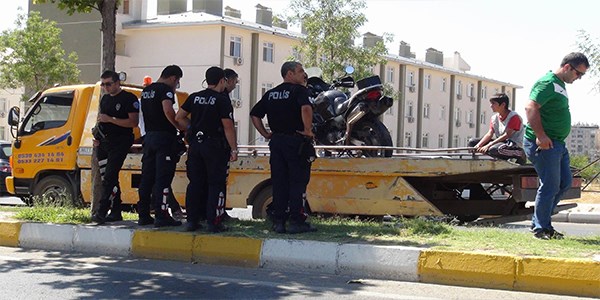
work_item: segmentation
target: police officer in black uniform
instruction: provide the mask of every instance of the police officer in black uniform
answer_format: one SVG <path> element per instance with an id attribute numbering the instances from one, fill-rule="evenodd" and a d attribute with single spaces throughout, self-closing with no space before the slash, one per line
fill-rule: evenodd
<path id="1" fill-rule="evenodd" d="M 121 208 L 121 191 L 119 183 L 119 173 L 128 152 L 134 140 L 133 129 L 138 123 L 139 104 L 135 95 L 122 89 L 120 85 L 119 75 L 113 71 L 107 70 L 101 74 L 101 85 L 106 92 L 102 97 L 100 103 L 100 110 L 98 116 L 98 122 L 94 131 L 94 146 L 98 147 L 97 156 L 102 179 L 102 191 L 99 209 L 92 217 L 92 221 L 102 224 L 108 221 L 122 221 Z M 107 214 L 110 208 L 110 215 Z"/>
<path id="2" fill-rule="evenodd" d="M 250 113 L 253 124 L 262 136 L 269 140 L 271 173 L 273 192 L 273 230 L 278 233 L 286 233 L 285 221 L 289 217 L 288 233 L 298 233 L 316 231 L 316 229 L 306 222 L 306 215 L 304 211 L 304 203 L 306 195 L 306 187 L 309 182 L 311 162 L 299 154 L 299 150 L 307 139 L 312 140 L 314 136 L 312 132 L 312 106 L 309 100 L 309 91 L 305 88 L 307 76 L 301 64 L 297 62 L 289 61 L 282 65 L 281 72 L 284 82 L 276 87 L 266 92 L 261 99 L 252 109 Z M 261 120 L 266 114 L 271 131 L 267 131 Z"/>
<path id="3" fill-rule="evenodd" d="M 189 146 L 188 159 L 186 163 L 189 182 L 186 193 L 187 231 L 195 231 L 200 227 L 199 223 L 201 210 L 201 201 L 206 201 L 206 218 L 209 232 L 219 232 L 227 230 L 222 221 L 225 205 L 226 183 L 229 161 L 237 160 L 237 150 L 236 135 L 233 117 L 233 108 L 230 101 L 222 94 L 225 84 L 224 71 L 218 67 L 210 67 L 206 72 L 207 89 L 191 94 L 177 113 L 176 120 L 182 127 L 186 127 Z M 191 119 L 186 118 L 191 113 Z"/>
<path id="4" fill-rule="evenodd" d="M 169 188 L 175 173 L 176 166 L 178 125 L 175 119 L 175 112 L 173 108 L 175 101 L 175 91 L 183 74 L 181 67 L 174 65 L 170 65 L 163 70 L 158 80 L 143 89 L 140 99 L 146 133 L 143 143 L 142 174 L 139 192 L 138 212 L 139 216 L 138 225 L 146 225 L 154 223 L 154 227 L 173 226 L 178 226 L 182 223 L 176 220 L 169 214 L 168 207 Z M 150 203 L 152 203 L 155 213 L 155 221 L 150 215 Z"/>
<path id="5" fill-rule="evenodd" d="M 225 86 L 223 92 L 223 96 L 224 94 L 231 103 L 230 93 L 236 88 L 237 84 L 239 81 L 239 76 L 235 70 L 229 68 L 225 68 L 227 69 L 224 69 L 225 77 Z M 234 220 L 238 220 L 238 218 L 231 217 L 226 210 L 223 215 L 223 220 L 225 221 Z M 227 202 L 227 198 L 225 196 L 225 203 Z"/>

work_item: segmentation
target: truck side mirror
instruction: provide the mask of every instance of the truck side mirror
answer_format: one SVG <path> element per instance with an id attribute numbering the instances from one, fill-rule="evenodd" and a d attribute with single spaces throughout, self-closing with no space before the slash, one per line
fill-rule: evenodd
<path id="1" fill-rule="evenodd" d="M 18 126 L 20 117 L 20 108 L 16 106 L 14 106 L 9 110 L 8 119 L 8 125 L 13 126 Z"/>

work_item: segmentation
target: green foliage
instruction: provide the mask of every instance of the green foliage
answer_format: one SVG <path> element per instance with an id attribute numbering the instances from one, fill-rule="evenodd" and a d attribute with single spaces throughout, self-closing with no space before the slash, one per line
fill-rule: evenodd
<path id="1" fill-rule="evenodd" d="M 571 166 L 576 168 L 576 169 L 580 170 L 587 166 L 589 166 L 580 172 L 580 176 L 588 181 L 593 179 L 594 176 L 600 172 L 600 162 L 597 162 L 591 165 L 589 165 L 591 161 L 588 156 L 582 155 L 574 155 L 570 157 L 570 162 Z"/>
<path id="2" fill-rule="evenodd" d="M 73 52 L 66 56 L 60 37 L 61 30 L 57 28 L 55 22 L 43 19 L 38 12 L 31 11 L 28 18 L 25 14 L 20 14 L 15 22 L 16 28 L 3 31 L 0 37 L 0 51 L 3 55 L 0 59 L 0 88 L 18 88 L 24 86 L 35 91 L 42 90 L 52 86 L 57 83 L 64 84 L 69 84 L 78 82 L 79 71 L 76 65 L 77 55 Z"/>
<path id="3" fill-rule="evenodd" d="M 590 67 L 586 74 L 587 74 L 596 80 L 594 89 L 598 92 L 600 92 L 600 42 L 596 39 L 591 37 L 589 33 L 584 30 L 580 30 L 578 35 L 578 39 L 577 43 L 579 50 L 586 55 L 590 63 Z"/>
<path id="4" fill-rule="evenodd" d="M 72 15 L 76 12 L 83 13 L 90 13 L 94 9 L 100 11 L 100 7 L 104 2 L 104 0 L 36 0 L 32 1 L 36 4 L 47 3 L 58 3 L 58 8 L 62 10 L 66 10 L 67 14 Z"/>
<path id="5" fill-rule="evenodd" d="M 377 42 L 373 47 L 354 46 L 354 40 L 359 37 L 358 29 L 368 21 L 362 12 L 366 6 L 364 0 L 293 0 L 290 5 L 290 10 L 295 13 L 289 17 L 291 23 L 301 23 L 307 35 L 296 48 L 301 55 L 301 62 L 307 67 L 320 67 L 323 71 L 323 80 L 331 82 L 335 75 L 343 70 L 345 65 L 350 64 L 355 67 L 355 78 L 360 79 L 372 75 L 372 67 L 385 61 L 383 57 L 387 52 L 384 42 L 391 41 L 391 36 L 385 32 L 382 37 L 382 41 Z"/>

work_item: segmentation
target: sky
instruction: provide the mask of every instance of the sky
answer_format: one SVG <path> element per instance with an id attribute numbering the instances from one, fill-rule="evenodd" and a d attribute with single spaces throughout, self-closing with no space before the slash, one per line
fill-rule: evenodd
<path id="1" fill-rule="evenodd" d="M 600 18 L 596 17 L 600 9 L 600 1 L 594 0 L 389 0 L 366 0 L 367 8 L 364 12 L 368 21 L 358 32 L 371 32 L 376 34 L 391 33 L 395 39 L 387 45 L 390 53 L 397 54 L 400 41 L 408 42 L 417 59 L 424 60 L 426 49 L 431 47 L 444 52 L 444 56 L 451 56 L 456 50 L 471 67 L 469 73 L 523 86 L 516 94 L 516 111 L 522 114 L 532 85 L 547 72 L 556 70 L 565 55 L 576 50 L 578 30 L 585 30 L 600 43 Z M 600 120 L 597 115 L 600 110 L 600 93 L 593 91 L 594 80 L 588 75 L 567 86 L 573 122 L 599 124 Z M 289 0 L 223 0 L 225 5 L 241 10 L 242 19 L 253 21 L 256 15 L 254 5 L 259 4 L 272 8 L 274 15 L 292 14 L 288 10 Z M 0 12 L 0 31 L 13 26 L 18 6 L 26 7 L 28 0 L 11 0 L 2 2 L 4 8 Z"/>

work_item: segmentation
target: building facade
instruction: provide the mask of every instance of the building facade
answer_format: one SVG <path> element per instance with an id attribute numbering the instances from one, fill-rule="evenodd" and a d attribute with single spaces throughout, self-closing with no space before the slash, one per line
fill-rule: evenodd
<path id="1" fill-rule="evenodd" d="M 11 107 L 15 106 L 19 107 L 23 109 L 21 98 L 23 94 L 23 89 L 10 89 L 6 90 L 4 89 L 0 89 L 0 140 L 5 141 L 11 141 L 13 140 L 8 123 L 8 112 Z"/>
<path id="2" fill-rule="evenodd" d="M 257 5 L 255 21 L 242 20 L 238 10 L 224 6 L 220 0 L 150 0 L 146 1 L 123 1 L 117 19 L 117 46 L 116 69 L 128 73 L 128 82 L 141 83 L 144 76 L 158 77 L 161 69 L 170 64 L 180 65 L 184 71 L 180 90 L 191 92 L 207 87 L 203 82 L 205 69 L 215 65 L 236 70 L 240 77 L 240 83 L 232 93 L 239 144 L 262 144 L 266 143 L 254 129 L 248 116 L 250 108 L 259 100 L 263 93 L 281 82 L 280 68 L 282 63 L 292 57 L 298 57 L 292 48 L 299 43 L 303 35 L 285 28 L 285 24 L 273 24 L 273 14 L 269 8 Z M 492 112 L 489 106 L 489 99 L 495 92 L 506 92 L 514 109 L 515 91 L 520 86 L 466 73 L 470 68 L 457 52 L 453 57 L 444 58 L 442 53 L 432 48 L 427 49 L 425 61 L 415 59 L 407 43 L 401 42 L 398 54 L 387 54 L 385 64 L 373 66 L 372 71 L 393 87 L 399 97 L 381 119 L 391 132 L 395 146 L 425 148 L 465 147 L 467 139 L 485 134 Z M 98 13 L 93 17 L 69 16 L 56 10 L 55 4 L 30 4 L 30 10 L 40 10 L 45 18 L 54 19 L 63 30 L 63 39 L 73 40 L 64 44 L 67 51 L 75 51 L 80 55 L 81 81 L 96 82 L 101 72 L 101 37 L 97 35 L 99 26 Z M 379 37 L 367 33 L 362 44 L 366 45 Z M 80 41 L 94 40 L 79 48 Z M 93 28 L 94 34 L 87 36 L 88 26 Z"/>
<path id="3" fill-rule="evenodd" d="M 580 124 L 580 123 L 572 126 L 570 134 L 566 140 L 567 147 L 569 151 L 570 155 L 582 155 L 587 156 L 590 158 L 594 158 L 598 156 L 600 143 L 599 142 L 599 125 Z"/>

